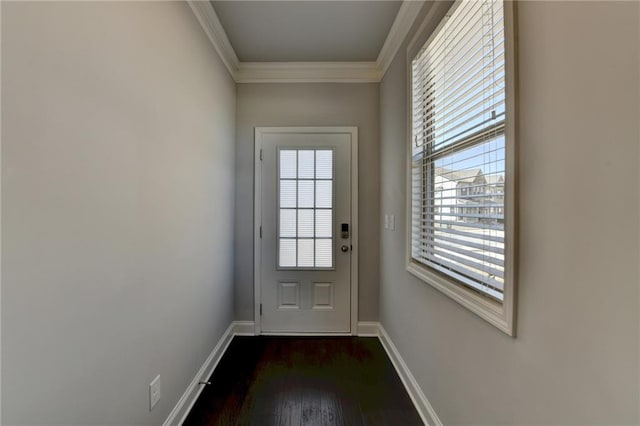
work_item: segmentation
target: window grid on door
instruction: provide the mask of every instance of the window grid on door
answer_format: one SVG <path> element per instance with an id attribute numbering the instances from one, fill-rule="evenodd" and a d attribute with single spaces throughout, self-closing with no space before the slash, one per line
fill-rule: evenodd
<path id="1" fill-rule="evenodd" d="M 279 149 L 278 161 L 278 269 L 332 269 L 334 260 L 333 235 L 333 149 Z"/>

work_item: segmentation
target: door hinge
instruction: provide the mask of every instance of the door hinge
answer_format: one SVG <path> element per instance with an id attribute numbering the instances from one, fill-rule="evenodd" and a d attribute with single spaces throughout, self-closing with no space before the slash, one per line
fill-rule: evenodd
<path id="1" fill-rule="evenodd" d="M 263 151 L 264 150 L 260 149 L 260 159 L 262 162 L 263 158 Z"/>
<path id="2" fill-rule="evenodd" d="M 260 226 L 259 231 L 259 235 L 261 239 L 262 237 L 262 226 Z"/>
<path id="3" fill-rule="evenodd" d="M 260 316 L 262 316 L 263 312 L 263 307 L 261 302 L 260 307 Z"/>

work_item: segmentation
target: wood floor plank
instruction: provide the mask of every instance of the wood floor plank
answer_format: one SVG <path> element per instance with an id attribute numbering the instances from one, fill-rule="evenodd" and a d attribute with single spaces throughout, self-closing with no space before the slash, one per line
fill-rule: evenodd
<path id="1" fill-rule="evenodd" d="M 422 425 L 421 420 L 378 339 L 351 337 L 299 337 L 235 336 L 210 379 L 212 384 L 203 391 L 184 424 L 188 426 L 232 425 L 322 426 L 349 425 Z"/>

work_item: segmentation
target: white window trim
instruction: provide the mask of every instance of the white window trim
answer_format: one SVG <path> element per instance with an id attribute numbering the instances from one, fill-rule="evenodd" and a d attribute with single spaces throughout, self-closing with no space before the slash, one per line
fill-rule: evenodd
<path id="1" fill-rule="evenodd" d="M 412 125 L 411 121 L 412 107 L 411 85 L 412 81 L 412 68 L 411 63 L 420 50 L 439 30 L 445 15 L 453 4 L 449 2 L 434 2 L 407 48 L 407 132 L 406 183 L 407 187 L 406 226 L 406 270 L 410 273 L 429 284 L 510 336 L 516 336 L 517 264 L 517 127 L 516 103 L 517 97 L 516 26 L 516 4 L 512 1 L 504 1 L 505 34 L 506 108 L 505 136 L 506 140 L 505 213 L 505 278 L 504 299 L 502 303 L 490 299 L 460 284 L 454 279 L 439 273 L 428 267 L 412 260 L 411 251 L 412 232 L 411 213 L 411 169 Z"/>

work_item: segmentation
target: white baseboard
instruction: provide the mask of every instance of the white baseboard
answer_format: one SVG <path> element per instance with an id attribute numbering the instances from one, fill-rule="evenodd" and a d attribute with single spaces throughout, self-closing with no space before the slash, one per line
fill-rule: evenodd
<path id="1" fill-rule="evenodd" d="M 400 354 L 387 333 L 384 328 L 380 325 L 378 335 L 382 345 L 387 353 L 398 374 L 422 419 L 426 426 L 442 426 L 442 423 L 438 417 L 430 403 L 422 391 L 415 378 L 402 358 Z"/>
<path id="2" fill-rule="evenodd" d="M 226 351 L 234 336 L 234 332 L 236 325 L 233 321 L 222 335 L 222 336 L 180 399 L 163 424 L 163 426 L 171 426 L 182 425 L 187 416 L 203 390 L 204 386 L 199 384 L 200 381 L 207 381 L 213 372 L 218 363 Z"/>
<path id="3" fill-rule="evenodd" d="M 380 327 L 380 322 L 366 322 L 358 322 L 357 327 L 356 335 L 360 337 L 378 337 L 379 334 L 378 331 Z"/>
<path id="4" fill-rule="evenodd" d="M 254 321 L 234 321 L 233 325 L 234 327 L 233 334 L 236 335 L 247 336 L 251 336 L 255 335 L 255 325 Z"/>

